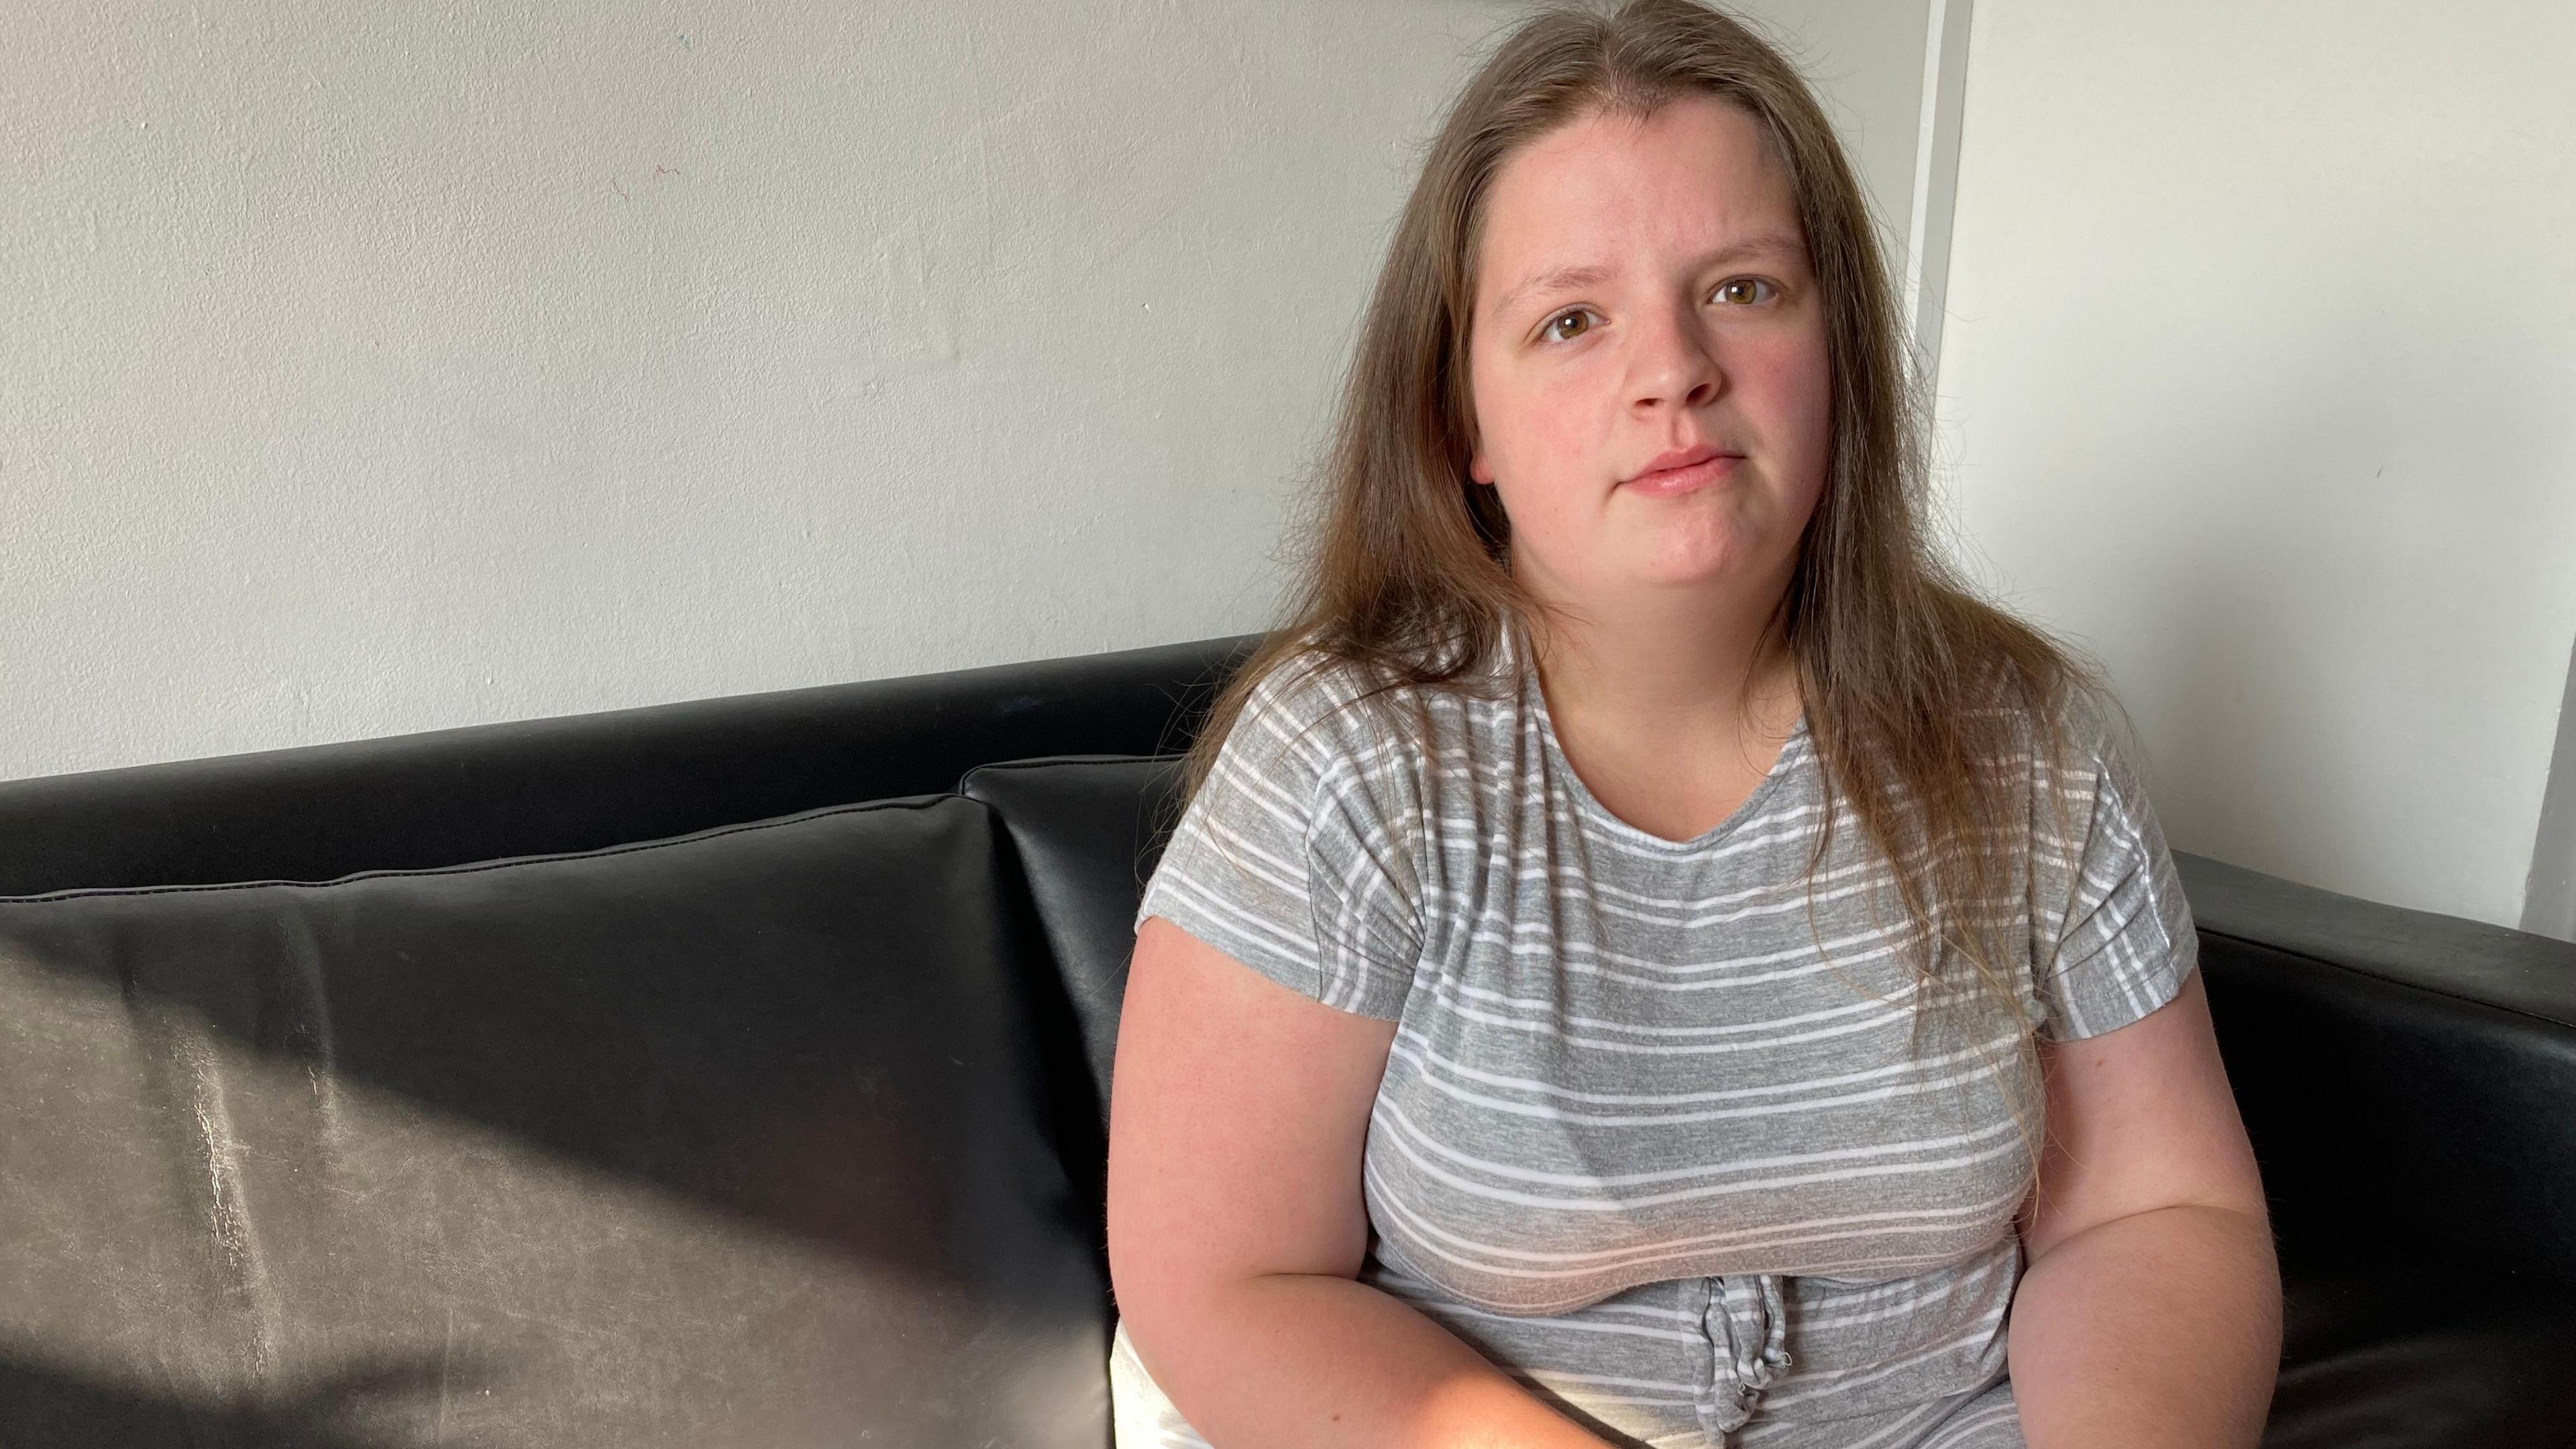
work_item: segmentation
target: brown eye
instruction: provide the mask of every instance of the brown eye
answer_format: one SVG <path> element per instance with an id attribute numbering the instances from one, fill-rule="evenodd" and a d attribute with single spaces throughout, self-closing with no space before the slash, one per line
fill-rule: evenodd
<path id="1" fill-rule="evenodd" d="M 1572 333 L 1561 330 L 1567 322 L 1580 322 L 1589 315 L 1584 309 L 1577 308 L 1559 315 L 1548 322 L 1543 329 L 1543 335 L 1553 341 L 1569 341 L 1589 329 L 1579 328 Z"/>
<path id="2" fill-rule="evenodd" d="M 1769 298 L 1763 293 L 1776 294 L 1777 287 L 1763 278 L 1744 277 L 1733 279 L 1721 284 L 1716 294 L 1719 299 L 1740 305 L 1754 305 Z"/>

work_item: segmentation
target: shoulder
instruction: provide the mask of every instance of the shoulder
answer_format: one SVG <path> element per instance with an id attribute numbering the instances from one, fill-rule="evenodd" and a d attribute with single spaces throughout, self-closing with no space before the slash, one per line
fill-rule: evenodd
<path id="1" fill-rule="evenodd" d="M 2054 730 L 2030 729 L 2031 830 L 2058 855 L 2081 860 L 2087 869 L 2108 870 L 2117 856 L 2127 866 L 2144 865 L 2167 871 L 2162 829 L 2134 763 L 2128 718 L 2116 698 L 2100 688 L 2072 691 L 2048 713 Z"/>
<path id="2" fill-rule="evenodd" d="M 2127 772 L 2122 738 L 2126 721 L 2117 700 L 2099 685 L 2069 678 L 2060 682 L 2045 699 L 2021 695 L 2006 699 L 1990 697 L 1973 713 L 1982 717 L 1968 735 L 1975 742 L 1973 754 L 2002 769 L 2007 776 L 2022 774 L 2041 789 L 2086 791 L 2105 773 Z"/>
<path id="3" fill-rule="evenodd" d="M 1359 662 L 1308 647 L 1280 658 L 1250 687 L 1225 743 L 1226 753 L 1250 755 L 1312 775 L 1383 762 L 1404 751 L 1416 732 L 1406 726 L 1411 691 L 1403 684 L 1381 680 Z"/>
<path id="4" fill-rule="evenodd" d="M 2082 799 L 2108 795 L 2123 803 L 2135 799 L 2139 792 L 2126 741 L 2128 720 L 2115 697 L 2099 687 L 2069 687 L 2048 713 L 2054 729 L 2039 738 L 2032 757 L 2044 780 Z"/>

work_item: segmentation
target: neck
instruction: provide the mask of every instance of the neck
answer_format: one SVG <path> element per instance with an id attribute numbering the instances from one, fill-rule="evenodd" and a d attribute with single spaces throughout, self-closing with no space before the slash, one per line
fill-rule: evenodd
<path id="1" fill-rule="evenodd" d="M 1634 730 L 1671 737 L 1786 736 L 1802 707 L 1792 658 L 1769 624 L 1779 595 L 1717 602 L 1703 593 L 1671 590 L 1589 602 L 1581 609 L 1541 610 L 1531 623 L 1535 658 L 1552 714 L 1622 735 Z"/>

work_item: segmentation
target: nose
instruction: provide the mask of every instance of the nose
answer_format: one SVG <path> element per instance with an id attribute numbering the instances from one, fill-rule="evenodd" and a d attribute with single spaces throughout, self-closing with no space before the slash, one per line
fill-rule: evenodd
<path id="1" fill-rule="evenodd" d="M 1643 412 L 1658 408 L 1692 410 L 1708 404 L 1723 390 L 1726 378 L 1694 311 L 1676 307 L 1652 319 L 1632 334 L 1637 339 L 1631 362 L 1630 388 L 1633 406 Z"/>

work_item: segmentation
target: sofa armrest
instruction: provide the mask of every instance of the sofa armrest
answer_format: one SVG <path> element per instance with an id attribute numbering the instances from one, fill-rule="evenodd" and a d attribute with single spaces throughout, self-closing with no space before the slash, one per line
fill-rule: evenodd
<path id="1" fill-rule="evenodd" d="M 2265 1175 L 2285 1260 L 2415 1266 L 2431 1258 L 2576 1289 L 2576 1017 L 2576 945 L 2482 923 L 2363 901 L 2179 852 L 2176 859 L 2202 938 L 2202 964 L 2227 1068 Z"/>

